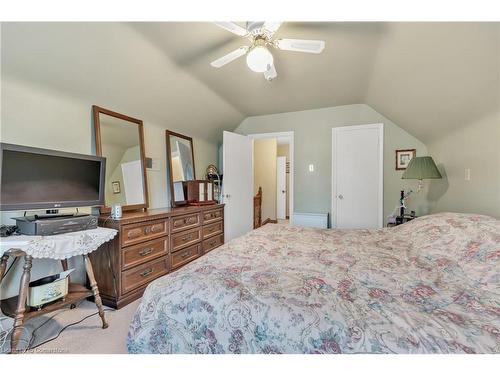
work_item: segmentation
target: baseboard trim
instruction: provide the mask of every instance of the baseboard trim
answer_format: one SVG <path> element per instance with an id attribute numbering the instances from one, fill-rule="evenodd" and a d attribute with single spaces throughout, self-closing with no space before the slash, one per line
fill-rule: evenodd
<path id="1" fill-rule="evenodd" d="M 266 219 L 262 222 L 262 226 L 269 223 L 276 224 L 277 224 L 277 220 L 273 220 L 273 219 L 268 218 Z"/>

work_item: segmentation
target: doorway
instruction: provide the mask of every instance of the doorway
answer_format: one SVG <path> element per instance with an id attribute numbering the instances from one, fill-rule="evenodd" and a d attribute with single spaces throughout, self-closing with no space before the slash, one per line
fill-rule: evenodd
<path id="1" fill-rule="evenodd" d="M 345 229 L 364 228 L 381 228 L 383 224 L 383 124 L 371 124 L 367 125 L 339 127 L 332 129 L 332 227 Z"/>
<path id="2" fill-rule="evenodd" d="M 271 207 L 271 215 L 275 215 L 277 194 L 276 181 L 276 166 L 278 154 L 278 143 L 288 145 L 288 164 L 286 168 L 288 179 L 288 187 L 285 191 L 287 195 L 289 223 L 293 223 L 293 194 L 294 180 L 293 176 L 294 166 L 294 132 L 288 132 L 256 134 L 247 136 L 230 132 L 223 131 L 222 158 L 222 170 L 224 178 L 222 188 L 222 201 L 225 205 L 224 209 L 225 215 L 224 225 L 225 229 L 225 240 L 228 241 L 251 231 L 255 222 L 254 218 L 255 212 L 254 199 L 259 187 L 254 181 L 255 147 L 255 140 L 269 140 L 274 141 L 274 156 L 272 160 L 275 168 L 273 177 L 274 183 L 273 188 L 267 188 L 262 194 L 262 201 L 267 197 L 271 197 L 274 203 Z M 262 225 L 267 219 L 267 222 L 278 222 L 278 217 L 262 216 Z"/>
<path id="3" fill-rule="evenodd" d="M 290 223 L 293 219 L 293 132 L 280 132 L 278 133 L 271 133 L 253 134 L 248 136 L 253 140 L 253 179 L 254 195 L 258 192 L 260 187 L 262 190 L 262 224 L 271 223 Z"/>

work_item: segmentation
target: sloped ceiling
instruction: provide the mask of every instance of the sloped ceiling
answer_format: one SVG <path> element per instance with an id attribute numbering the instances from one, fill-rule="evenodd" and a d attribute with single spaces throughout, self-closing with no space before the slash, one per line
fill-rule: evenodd
<path id="1" fill-rule="evenodd" d="M 424 142 L 499 110 L 499 23 L 285 23 L 278 32 L 277 37 L 326 40 L 326 47 L 321 56 L 282 51 L 273 51 L 279 77 L 270 83 L 247 68 L 244 57 L 218 70 L 209 66 L 211 61 L 248 42 L 209 23 L 185 22 L 163 22 L 159 23 L 75 23 L 2 24 L 2 74 L 32 81 L 93 99 L 96 104 L 111 101 L 135 109 L 130 115 L 149 119 L 170 128 L 183 128 L 189 134 L 218 140 L 223 129 L 232 130 L 247 116 L 359 103 L 366 103 Z"/>

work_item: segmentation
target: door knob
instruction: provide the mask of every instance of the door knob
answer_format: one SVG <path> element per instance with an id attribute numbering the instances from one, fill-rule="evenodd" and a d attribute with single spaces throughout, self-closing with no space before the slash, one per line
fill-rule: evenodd
<path id="1" fill-rule="evenodd" d="M 285 193 L 285 190 L 282 190 L 282 193 Z"/>
<path id="2" fill-rule="evenodd" d="M 340 194 L 339 193 L 338 198 L 342 200 L 344 198 L 342 194 Z"/>

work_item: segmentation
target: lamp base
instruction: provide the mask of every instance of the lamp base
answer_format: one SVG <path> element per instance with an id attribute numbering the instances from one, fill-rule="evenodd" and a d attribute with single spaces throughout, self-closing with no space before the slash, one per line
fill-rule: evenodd
<path id="1" fill-rule="evenodd" d="M 418 181 L 417 193 L 419 193 L 423 188 L 423 181 L 424 180 L 420 179 Z"/>

